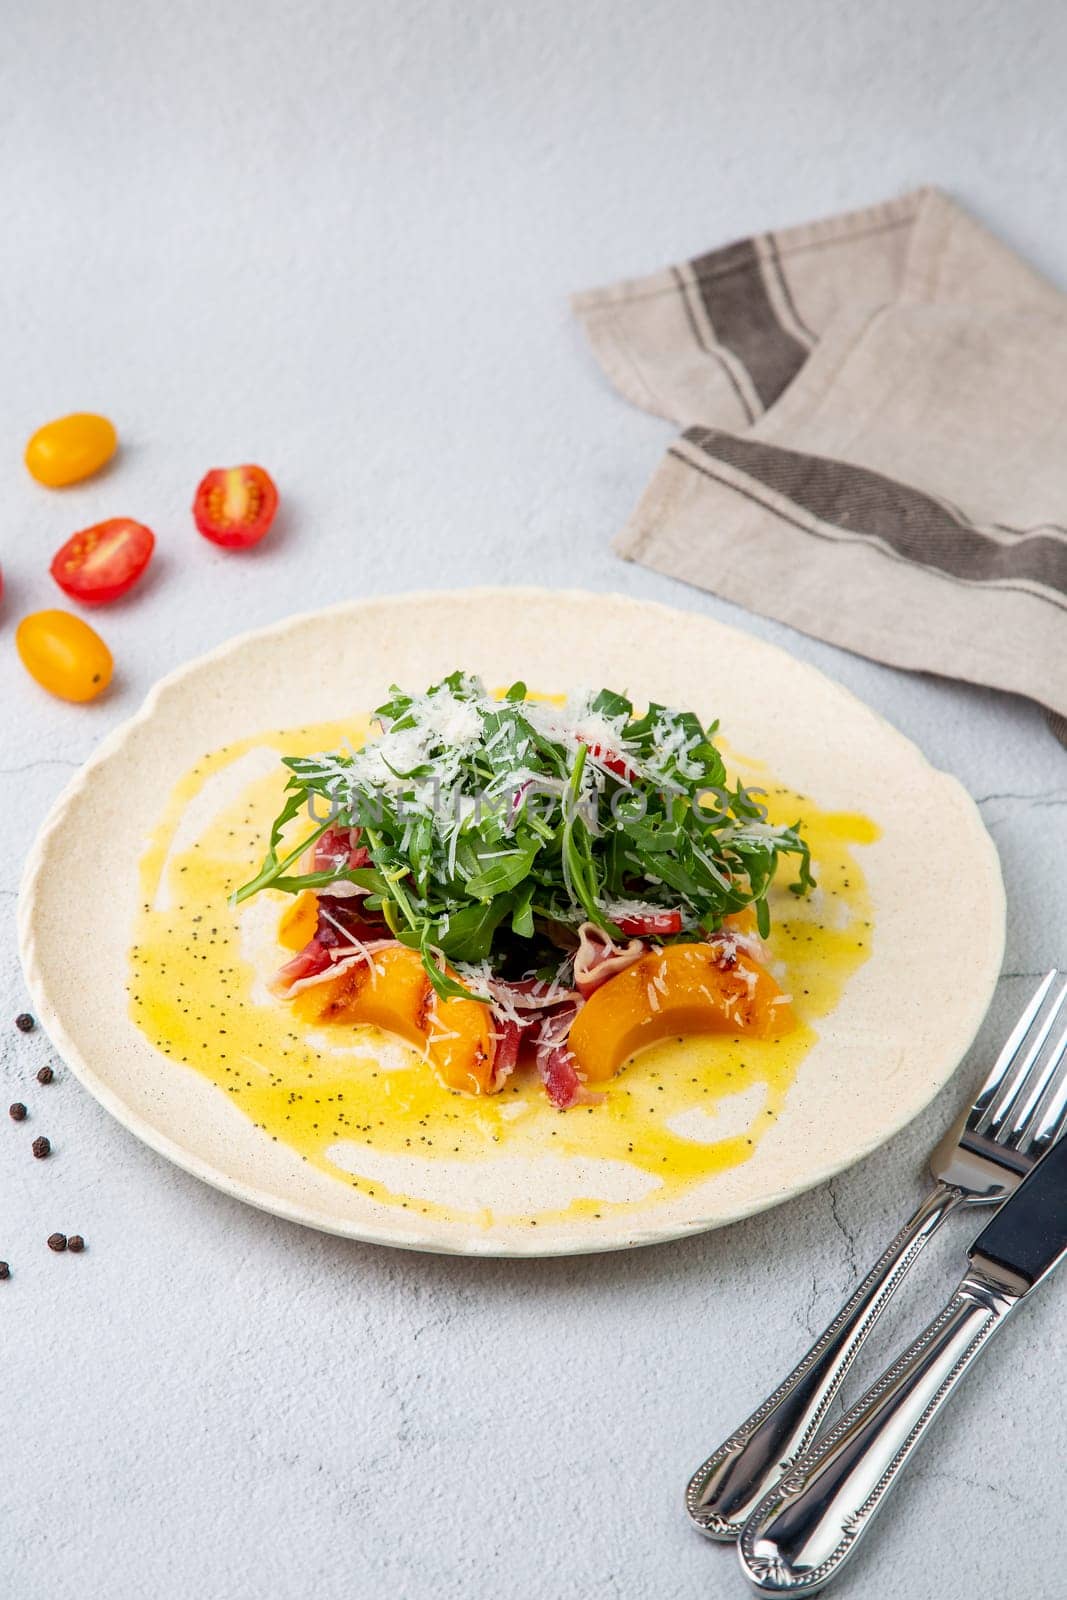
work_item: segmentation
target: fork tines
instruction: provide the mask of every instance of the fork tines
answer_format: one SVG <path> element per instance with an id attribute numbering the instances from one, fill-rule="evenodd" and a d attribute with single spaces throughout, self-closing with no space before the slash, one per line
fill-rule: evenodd
<path id="1" fill-rule="evenodd" d="M 1067 1000 L 1067 981 L 1049 998 L 1058 974 L 1055 969 L 1046 975 L 1006 1042 L 987 1081 L 981 1089 L 966 1123 L 968 1133 L 1017 1150 L 1019 1154 L 1035 1159 L 1058 1138 L 1067 1117 L 1067 1027 L 1048 1043 Z"/>

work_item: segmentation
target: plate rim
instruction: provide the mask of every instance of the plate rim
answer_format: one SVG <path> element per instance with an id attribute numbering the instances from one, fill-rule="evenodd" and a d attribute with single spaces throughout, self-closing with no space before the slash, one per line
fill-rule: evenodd
<path id="1" fill-rule="evenodd" d="M 917 744 L 866 701 L 818 667 L 793 655 L 787 648 L 736 625 L 696 611 L 614 591 L 522 585 L 475 585 L 458 589 L 421 589 L 340 601 L 304 610 L 235 635 L 167 672 L 153 684 L 136 710 L 112 729 L 66 783 L 50 807 L 27 854 L 19 884 L 16 918 L 20 962 L 37 1018 L 74 1077 L 118 1123 L 156 1153 L 214 1189 L 270 1215 L 341 1238 L 421 1252 L 487 1259 L 541 1259 L 603 1253 L 665 1243 L 731 1225 L 795 1198 L 858 1164 L 918 1118 L 952 1077 L 975 1039 L 997 986 L 1006 942 L 1006 896 L 999 854 L 972 796 L 955 776 L 934 765 Z M 991 889 L 998 891 L 996 956 L 968 1037 L 951 1069 L 938 1077 L 923 1100 L 890 1123 L 867 1146 L 825 1166 L 794 1185 L 739 1207 L 729 1217 L 711 1216 L 638 1229 L 625 1238 L 578 1238 L 549 1243 L 513 1241 L 506 1244 L 458 1230 L 455 1242 L 412 1228 L 382 1228 L 358 1222 L 346 1227 L 315 1209 L 254 1188 L 177 1143 L 134 1109 L 97 1074 L 69 1034 L 49 998 L 45 979 L 38 962 L 32 925 L 33 891 L 42 871 L 49 842 L 75 798 L 135 729 L 149 720 L 166 692 L 195 672 L 223 660 L 253 641 L 290 632 L 324 616 L 437 602 L 501 598 L 606 603 L 695 620 L 787 656 L 794 669 L 814 677 L 844 699 L 856 703 L 913 751 L 924 767 L 952 785 L 973 813 L 987 846 Z"/>

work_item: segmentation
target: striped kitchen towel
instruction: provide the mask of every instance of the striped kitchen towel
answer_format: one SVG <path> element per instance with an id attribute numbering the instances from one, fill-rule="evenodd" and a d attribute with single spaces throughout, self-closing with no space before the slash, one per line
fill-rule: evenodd
<path id="1" fill-rule="evenodd" d="M 1048 709 L 1053 730 L 1067 743 L 1067 299 L 942 192 L 925 189 L 870 209 L 741 241 L 643 279 L 576 296 L 573 302 L 603 369 L 626 398 L 682 426 L 616 545 L 619 553 L 842 646 L 899 667 L 929 671 L 1030 696 Z"/>

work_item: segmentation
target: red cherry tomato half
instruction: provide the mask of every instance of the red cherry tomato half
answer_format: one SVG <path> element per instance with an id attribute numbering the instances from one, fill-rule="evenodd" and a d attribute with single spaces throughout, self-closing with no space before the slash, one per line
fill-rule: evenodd
<path id="1" fill-rule="evenodd" d="M 104 604 L 114 600 L 127 592 L 143 574 L 152 556 L 156 539 L 149 528 L 130 519 L 114 518 L 75 533 L 58 551 L 51 564 L 50 571 L 57 584 L 68 596 L 86 605 Z"/>
<path id="2" fill-rule="evenodd" d="M 257 465 L 244 465 L 239 467 L 210 470 L 198 486 L 193 508 L 194 519 L 198 530 L 204 537 L 225 548 L 241 549 L 256 544 L 267 532 L 274 518 L 278 503 L 277 490 L 268 473 Z"/>

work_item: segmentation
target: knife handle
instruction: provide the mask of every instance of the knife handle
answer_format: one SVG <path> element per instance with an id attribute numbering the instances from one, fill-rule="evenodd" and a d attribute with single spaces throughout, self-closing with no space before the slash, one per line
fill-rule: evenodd
<path id="1" fill-rule="evenodd" d="M 743 1572 L 760 1593 L 774 1595 L 808 1593 L 822 1588 L 854 1551 L 914 1449 L 971 1364 L 1019 1300 L 1020 1295 L 973 1263 L 948 1305 L 827 1436 L 786 1475 L 758 1506 L 741 1534 L 738 1550 Z"/>
<path id="2" fill-rule="evenodd" d="M 962 1191 L 939 1181 L 882 1255 L 817 1342 L 765 1403 L 716 1450 L 691 1478 L 685 1498 L 689 1516 L 703 1534 L 719 1540 L 736 1540 L 750 1515 L 772 1487 L 812 1443 L 860 1347 L 924 1245 L 963 1197 Z"/>

